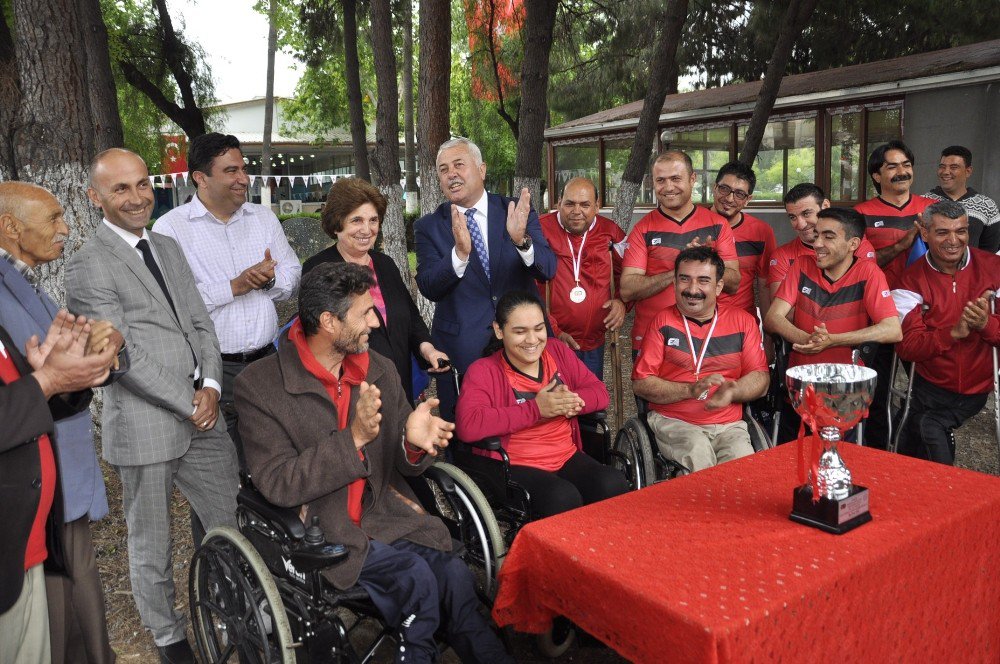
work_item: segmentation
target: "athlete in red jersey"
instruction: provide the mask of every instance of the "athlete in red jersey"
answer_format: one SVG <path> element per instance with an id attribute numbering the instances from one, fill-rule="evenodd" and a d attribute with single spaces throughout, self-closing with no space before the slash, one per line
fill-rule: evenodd
<path id="1" fill-rule="evenodd" d="M 538 218 L 543 234 L 556 257 L 557 267 L 554 278 L 547 283 L 536 282 L 547 309 L 554 336 L 566 343 L 598 378 L 603 380 L 605 332 L 620 329 L 625 315 L 625 305 L 620 299 L 611 297 L 610 284 L 613 274 L 617 281 L 620 276 L 625 233 L 611 220 L 598 215 L 600 204 L 594 184 L 586 178 L 574 178 L 565 184 L 558 212 L 544 215 Z M 608 250 L 611 244 L 616 245 L 613 252 Z"/>
<path id="2" fill-rule="evenodd" d="M 889 344 L 901 340 L 900 322 L 883 274 L 874 262 L 853 256 L 864 233 L 864 221 L 860 214 L 847 208 L 829 208 L 819 212 L 814 258 L 804 257 L 797 261 L 780 287 L 765 318 L 764 328 L 793 344 L 788 366 L 812 363 L 851 363 L 851 349 L 866 342 Z M 790 406 L 783 409 L 779 440 L 784 443 L 793 438 L 798 427 L 798 418 Z"/>
<path id="3" fill-rule="evenodd" d="M 755 172 L 748 166 L 739 162 L 730 162 L 723 166 L 717 174 L 712 210 L 727 219 L 734 236 L 740 272 L 740 284 L 735 294 L 721 293 L 718 299 L 719 303 L 743 309 L 756 317 L 758 301 L 762 312 L 766 312 L 770 299 L 765 280 L 769 257 L 776 246 L 775 235 L 768 223 L 744 212 L 744 208 L 750 203 L 756 183 Z"/>
<path id="4" fill-rule="evenodd" d="M 696 206 L 690 200 L 696 178 L 690 157 L 681 151 L 667 151 L 658 156 L 652 167 L 653 182 L 659 206 L 643 217 L 630 232 L 623 264 L 621 291 L 623 301 L 637 301 L 635 320 L 632 332 L 633 349 L 639 348 L 645 329 L 656 314 L 674 303 L 674 263 L 679 252 L 688 246 L 711 245 L 724 260 L 726 272 L 724 282 L 725 292 L 732 294 L 737 291 L 740 279 L 738 261 L 732 233 L 725 219 L 707 209 Z"/>
<path id="5" fill-rule="evenodd" d="M 821 188 L 812 183 L 800 183 L 787 192 L 784 197 L 784 206 L 792 228 L 798 234 L 796 238 L 774 250 L 771 254 L 768 266 L 767 281 L 772 298 L 797 258 L 804 255 L 815 256 L 814 243 L 817 235 L 816 226 L 819 211 L 830 207 L 830 202 Z M 875 249 L 866 238 L 862 238 L 861 243 L 854 255 L 859 258 L 875 259 Z"/>
<path id="6" fill-rule="evenodd" d="M 962 203 L 948 200 L 929 205 L 922 218 L 921 236 L 928 246 L 928 254 L 904 271 L 893 297 L 903 321 L 903 339 L 897 346 L 898 356 L 915 363 L 916 376 L 914 382 L 909 415 L 900 439 L 900 452 L 914 456 L 952 465 L 955 453 L 951 432 L 980 411 L 985 405 L 994 380 L 991 353 L 1000 343 L 1000 316 L 989 314 L 988 291 L 996 292 L 1000 286 L 1000 256 L 968 247 L 970 223 Z"/>
<path id="7" fill-rule="evenodd" d="M 753 453 L 748 431 L 742 419 L 742 404 L 760 397 L 766 392 L 769 381 L 757 320 L 741 309 L 717 305 L 717 296 L 722 290 L 724 265 L 717 253 L 706 247 L 684 249 L 678 256 L 674 272 L 678 301 L 657 315 L 647 331 L 633 373 L 633 390 L 637 396 L 650 402 L 649 422 L 662 455 L 694 471 Z"/>

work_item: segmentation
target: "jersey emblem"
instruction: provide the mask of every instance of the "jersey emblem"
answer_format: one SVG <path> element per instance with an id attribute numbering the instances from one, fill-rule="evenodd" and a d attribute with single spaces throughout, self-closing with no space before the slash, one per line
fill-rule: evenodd
<path id="1" fill-rule="evenodd" d="M 890 295 L 890 291 L 888 290 L 884 290 L 880 293 L 883 298 L 891 296 Z"/>
<path id="2" fill-rule="evenodd" d="M 652 238 L 650 245 L 660 245 L 661 243 L 661 238 Z"/>
<path id="3" fill-rule="evenodd" d="M 667 345 L 670 346 L 674 346 L 679 347 L 679 342 L 680 340 L 676 338 L 669 338 L 667 341 Z"/>
<path id="4" fill-rule="evenodd" d="M 777 261 L 776 259 L 772 259 L 769 263 L 772 267 L 773 266 L 777 265 Z"/>
<path id="5" fill-rule="evenodd" d="M 884 225 L 884 221 L 880 220 L 873 222 L 873 227 L 883 227 Z"/>
<path id="6" fill-rule="evenodd" d="M 807 295 L 811 293 L 811 288 L 807 286 L 803 286 L 800 291 L 804 294 L 808 294 Z"/>

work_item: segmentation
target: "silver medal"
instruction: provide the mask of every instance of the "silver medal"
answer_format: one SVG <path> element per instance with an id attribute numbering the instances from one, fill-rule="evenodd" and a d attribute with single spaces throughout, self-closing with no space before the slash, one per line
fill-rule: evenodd
<path id="1" fill-rule="evenodd" d="M 585 289 L 578 285 L 571 290 L 569 296 L 571 301 L 575 303 L 582 303 L 586 298 L 586 293 Z"/>

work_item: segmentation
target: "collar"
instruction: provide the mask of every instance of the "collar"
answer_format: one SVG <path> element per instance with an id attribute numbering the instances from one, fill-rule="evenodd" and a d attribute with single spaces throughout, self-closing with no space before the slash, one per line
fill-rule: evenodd
<path id="1" fill-rule="evenodd" d="M 559 225 L 567 234 L 573 235 L 562 223 L 560 214 L 557 210 L 556 214 L 556 218 Z M 593 231 L 596 226 L 597 222 L 597 217 L 596 215 L 593 221 L 587 230 L 586 233 Z"/>
<path id="2" fill-rule="evenodd" d="M 482 195 L 478 201 L 471 207 L 486 216 L 488 216 L 488 195 L 484 187 Z M 455 204 L 461 214 L 464 216 L 466 211 L 471 208 L 462 207 Z"/>
<path id="3" fill-rule="evenodd" d="M 657 205 L 655 209 L 658 214 L 664 219 L 668 220 L 678 225 L 682 225 L 696 213 L 698 209 L 698 205 L 692 205 L 692 210 L 681 219 L 677 219 L 665 212 Z"/>
<path id="4" fill-rule="evenodd" d="M 228 221 L 224 222 L 220 220 L 211 213 L 200 199 L 197 192 L 192 198 L 189 204 L 188 215 L 189 220 L 207 219 L 216 223 L 226 225 L 242 218 L 247 203 L 242 204 L 230 217 Z"/>
<path id="5" fill-rule="evenodd" d="M 38 284 L 38 275 L 36 270 L 18 258 L 14 256 L 2 248 L 0 248 L 0 258 L 4 259 L 9 262 L 30 285 L 37 288 Z"/>
<path id="6" fill-rule="evenodd" d="M 959 264 L 958 269 L 960 271 L 966 269 L 971 263 L 972 254 L 971 253 L 970 247 L 967 246 L 964 258 L 962 260 Z M 945 274 L 934 265 L 930 251 L 928 250 L 924 256 L 927 263 L 932 269 L 940 273 Z"/>
<path id="7" fill-rule="evenodd" d="M 111 223 L 105 218 L 101 220 L 108 228 L 125 241 L 131 248 L 136 249 L 138 242 L 143 239 L 152 245 L 148 230 L 144 227 L 141 238 Z"/>
<path id="8" fill-rule="evenodd" d="M 907 196 L 907 198 L 903 204 L 898 206 L 890 202 L 882 197 L 881 192 L 876 198 L 883 204 L 894 209 L 899 210 L 903 210 L 909 206 L 912 201 L 913 195 L 911 191 Z"/>

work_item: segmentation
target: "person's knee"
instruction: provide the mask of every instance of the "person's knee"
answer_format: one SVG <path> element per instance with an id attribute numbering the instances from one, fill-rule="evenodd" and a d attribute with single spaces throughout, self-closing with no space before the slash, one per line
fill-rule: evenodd
<path id="1" fill-rule="evenodd" d="M 574 509 L 583 505 L 583 499 L 578 489 L 572 483 L 554 477 L 544 491 L 539 491 L 531 496 L 531 507 L 534 514 L 537 518 L 543 518 Z"/>
<path id="2" fill-rule="evenodd" d="M 610 467 L 602 466 L 599 471 L 594 473 L 594 479 L 599 495 L 596 499 L 600 500 L 617 496 L 628 492 L 629 488 L 628 484 L 623 473 Z"/>

